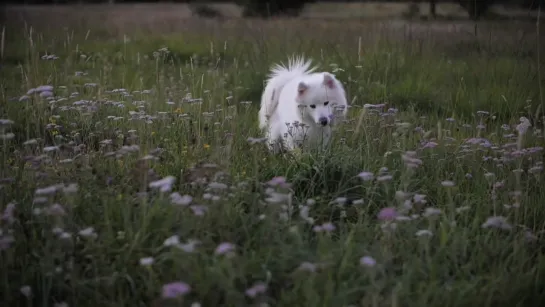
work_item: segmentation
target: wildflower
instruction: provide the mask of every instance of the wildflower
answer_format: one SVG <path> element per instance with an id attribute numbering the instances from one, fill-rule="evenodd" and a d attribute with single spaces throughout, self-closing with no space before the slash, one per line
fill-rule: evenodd
<path id="1" fill-rule="evenodd" d="M 5 220 L 8 224 L 12 224 L 15 220 L 14 215 L 15 207 L 15 203 L 11 202 L 13 203 L 9 203 L 4 210 L 4 211 L 2 215 L 2 220 Z"/>
<path id="2" fill-rule="evenodd" d="M 39 94 L 40 97 L 45 98 L 52 97 L 53 95 L 53 93 L 49 91 L 44 91 Z"/>
<path id="3" fill-rule="evenodd" d="M 7 133 L 5 134 L 0 134 L 0 139 L 3 140 L 10 140 L 14 138 L 15 136 L 15 134 L 13 133 Z"/>
<path id="4" fill-rule="evenodd" d="M 532 126 L 529 120 L 525 117 L 520 117 L 520 124 L 518 124 L 516 128 L 519 134 L 519 135 L 523 135 L 527 132 L 528 128 Z"/>
<path id="5" fill-rule="evenodd" d="M 34 145 L 38 143 L 39 142 L 35 139 L 31 139 L 26 141 L 22 144 L 25 145 Z"/>
<path id="6" fill-rule="evenodd" d="M 26 297 L 29 298 L 32 294 L 32 290 L 30 286 L 26 285 L 25 285 L 20 288 L 20 292 Z"/>
<path id="7" fill-rule="evenodd" d="M 505 230 L 509 230 L 513 227 L 508 223 L 506 218 L 502 216 L 492 216 L 487 219 L 485 223 L 483 223 L 481 227 L 484 228 L 491 228 L 491 227 Z"/>
<path id="8" fill-rule="evenodd" d="M 0 233 L 0 251 L 8 249 L 10 247 L 11 243 L 15 242 L 14 236 L 7 234 L 4 235 Z"/>
<path id="9" fill-rule="evenodd" d="M 428 142 L 427 142 L 421 147 L 424 148 L 434 148 L 438 146 L 438 143 L 430 141 Z"/>
<path id="10" fill-rule="evenodd" d="M 364 172 L 359 173 L 358 176 L 359 177 L 364 181 L 370 181 L 374 179 L 374 174 L 371 172 L 364 171 Z"/>
<path id="11" fill-rule="evenodd" d="M 96 238 L 97 236 L 93 227 L 89 227 L 79 231 L 79 233 L 78 234 L 83 237 L 90 238 Z"/>
<path id="12" fill-rule="evenodd" d="M 151 266 L 154 262 L 154 258 L 152 257 L 144 257 L 139 260 L 140 265 L 145 266 Z"/>
<path id="13" fill-rule="evenodd" d="M 168 246 L 174 246 L 180 244 L 179 237 L 178 235 L 174 235 L 168 238 L 164 241 L 163 245 Z"/>
<path id="14" fill-rule="evenodd" d="M 268 185 L 275 187 L 273 186 L 282 186 L 286 184 L 286 178 L 281 176 L 278 176 L 271 179 L 271 180 L 267 182 L 267 186 Z"/>
<path id="15" fill-rule="evenodd" d="M 426 199 L 426 195 L 422 194 L 415 194 L 413 197 L 414 204 L 415 203 L 419 204 L 423 204 L 427 203 Z"/>
<path id="16" fill-rule="evenodd" d="M 149 182 L 149 187 L 152 188 L 158 188 L 162 192 L 167 192 L 171 190 L 176 178 L 172 176 L 168 176 L 164 178 L 150 183 Z"/>
<path id="17" fill-rule="evenodd" d="M 188 243 L 182 244 L 178 244 L 176 247 L 184 251 L 185 252 L 190 253 L 194 251 L 196 247 L 196 245 L 200 244 L 200 241 L 191 239 L 186 242 Z"/>
<path id="18" fill-rule="evenodd" d="M 48 152 L 57 151 L 60 149 L 58 146 L 46 146 L 48 147 L 44 147 L 43 150 L 44 152 Z"/>
<path id="19" fill-rule="evenodd" d="M 352 205 L 362 205 L 364 204 L 364 200 L 362 199 L 357 199 L 352 201 Z"/>
<path id="20" fill-rule="evenodd" d="M 317 268 L 318 267 L 314 264 L 310 262 L 305 262 L 307 261 L 303 262 L 302 262 L 297 269 L 298 270 L 311 272 L 315 272 Z"/>
<path id="21" fill-rule="evenodd" d="M 331 232 L 335 230 L 336 228 L 331 222 L 327 222 L 321 225 L 318 225 L 314 226 L 313 230 L 316 232 Z"/>
<path id="22" fill-rule="evenodd" d="M 235 245 L 231 243 L 227 242 L 222 242 L 224 243 L 219 244 L 215 250 L 215 254 L 218 255 L 224 255 L 232 253 L 235 249 Z"/>
<path id="23" fill-rule="evenodd" d="M 337 204 L 342 206 L 343 205 L 347 202 L 347 198 L 343 197 L 339 197 L 337 198 L 333 201 L 333 202 Z"/>
<path id="24" fill-rule="evenodd" d="M 206 206 L 198 205 L 191 205 L 190 208 L 196 216 L 203 216 L 208 209 Z"/>
<path id="25" fill-rule="evenodd" d="M 369 256 L 364 256 L 359 259 L 360 265 L 367 267 L 374 267 L 377 263 L 375 259 Z"/>
<path id="26" fill-rule="evenodd" d="M 162 298 L 169 299 L 176 298 L 185 295 L 191 291 L 191 289 L 189 285 L 183 282 L 174 282 L 167 284 L 163 285 L 162 290 Z"/>
<path id="27" fill-rule="evenodd" d="M 403 154 L 402 155 L 402 160 L 408 168 L 415 168 L 419 167 L 423 163 L 421 159 L 416 158 L 416 152 L 414 151 L 408 151 Z"/>
<path id="28" fill-rule="evenodd" d="M 402 191 L 399 190 L 395 192 L 395 196 L 396 200 L 401 201 L 399 202 L 405 201 L 405 200 L 410 198 L 411 197 L 411 193 L 409 193 Z"/>
<path id="29" fill-rule="evenodd" d="M 428 208 L 425 209 L 423 214 L 421 214 L 425 217 L 435 216 L 440 214 L 443 212 L 440 209 L 428 207 Z"/>
<path id="30" fill-rule="evenodd" d="M 431 231 L 427 230 L 418 230 L 415 235 L 418 237 L 427 236 L 431 237 L 434 234 Z"/>
<path id="31" fill-rule="evenodd" d="M 310 208 L 307 206 L 301 206 L 299 210 L 299 214 L 302 219 L 306 221 L 310 224 L 312 224 L 314 223 L 314 219 L 309 216 L 309 212 Z"/>
<path id="32" fill-rule="evenodd" d="M 460 213 L 466 211 L 470 209 L 470 206 L 462 206 L 457 208 L 454 210 L 458 213 Z"/>
<path id="33" fill-rule="evenodd" d="M 45 211 L 45 212 L 47 215 L 56 216 L 61 216 L 65 215 L 65 211 L 61 205 L 56 203 L 48 207 Z"/>
<path id="34" fill-rule="evenodd" d="M 0 126 L 8 126 L 14 124 L 14 121 L 9 119 L 0 119 Z"/>
<path id="35" fill-rule="evenodd" d="M 455 185 L 456 184 L 452 181 L 442 181 L 441 184 L 442 186 L 447 187 L 454 187 Z"/>
<path id="36" fill-rule="evenodd" d="M 60 239 L 65 240 L 70 240 L 72 238 L 72 234 L 67 232 L 62 232 L 59 236 Z"/>
<path id="37" fill-rule="evenodd" d="M 171 203 L 174 205 L 186 206 L 190 205 L 193 199 L 190 195 L 181 195 L 177 192 L 173 192 L 170 196 Z"/>
<path id="38" fill-rule="evenodd" d="M 257 282 L 250 288 L 246 289 L 245 294 L 250 297 L 253 298 L 254 298 L 260 294 L 265 293 L 267 289 L 267 285 L 265 283 L 261 282 Z"/>
<path id="39" fill-rule="evenodd" d="M 394 220 L 396 218 L 397 214 L 397 212 L 395 208 L 392 207 L 382 208 L 381 210 L 378 214 L 377 216 L 379 220 L 388 221 Z"/>
<path id="40" fill-rule="evenodd" d="M 538 238 L 537 236 L 530 231 L 525 231 L 524 237 L 525 235 L 525 240 L 528 242 L 532 242 L 537 240 Z"/>
<path id="41" fill-rule="evenodd" d="M 208 184 L 208 188 L 210 189 L 219 190 L 224 190 L 228 188 L 228 186 L 226 184 L 218 182 L 211 182 Z"/>
<path id="42" fill-rule="evenodd" d="M 282 193 L 277 192 L 271 189 L 272 190 L 267 190 L 266 193 L 269 197 L 268 197 L 264 200 L 268 203 L 273 204 L 279 204 L 283 203 L 288 202 L 290 198 L 290 194 Z"/>

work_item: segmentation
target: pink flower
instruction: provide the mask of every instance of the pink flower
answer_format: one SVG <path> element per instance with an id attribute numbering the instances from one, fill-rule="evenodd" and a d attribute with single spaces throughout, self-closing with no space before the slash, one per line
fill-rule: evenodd
<path id="1" fill-rule="evenodd" d="M 246 295 L 252 298 L 254 298 L 260 294 L 264 293 L 267 289 L 267 285 L 265 283 L 261 282 L 256 282 L 252 287 L 247 289 L 245 292 Z"/>
<path id="2" fill-rule="evenodd" d="M 365 256 L 360 258 L 360 265 L 367 267 L 374 267 L 376 264 L 376 260 L 373 258 L 369 256 Z"/>
<path id="3" fill-rule="evenodd" d="M 190 292 L 191 289 L 189 285 L 183 282 L 174 282 L 167 284 L 163 285 L 162 290 L 162 297 L 165 298 L 178 298 L 176 297 L 182 296 Z"/>
<path id="4" fill-rule="evenodd" d="M 335 230 L 336 229 L 335 225 L 330 222 L 327 222 L 321 225 L 317 225 L 313 227 L 313 230 L 316 232 L 331 232 Z"/>
<path id="5" fill-rule="evenodd" d="M 421 147 L 424 148 L 434 148 L 438 146 L 438 143 L 431 141 L 427 142 Z"/>
<path id="6" fill-rule="evenodd" d="M 223 255 L 231 252 L 234 251 L 235 247 L 232 243 L 226 242 L 219 244 L 216 249 L 215 252 L 216 255 Z"/>
<path id="7" fill-rule="evenodd" d="M 15 219 L 14 220 L 15 203 L 9 203 L 6 207 L 3 214 L 2 215 L 2 219 L 6 221 L 8 224 L 12 224 L 13 223 Z"/>
<path id="8" fill-rule="evenodd" d="M 391 207 L 387 207 L 382 209 L 377 216 L 379 220 L 387 221 L 394 220 L 397 216 L 397 212 L 395 208 Z"/>

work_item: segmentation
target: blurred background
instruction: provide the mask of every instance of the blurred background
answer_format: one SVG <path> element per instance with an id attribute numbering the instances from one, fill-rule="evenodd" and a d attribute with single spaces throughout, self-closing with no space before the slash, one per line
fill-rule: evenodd
<path id="1" fill-rule="evenodd" d="M 395 17 L 415 19 L 459 19 L 463 18 L 478 19 L 513 19 L 536 18 L 539 14 L 539 8 L 545 7 L 545 0 L 422 0 L 418 1 L 400 0 L 325 0 L 321 1 L 313 0 L 216 0 L 212 1 L 202 0 L 171 0 L 167 1 L 137 0 L 13 0 L 7 0 L 3 4 L 12 6 L 59 5 L 57 6 L 92 4 L 107 4 L 111 5 L 122 4 L 140 4 L 134 7 L 142 9 L 142 4 L 149 8 L 148 4 L 155 4 L 166 5 L 175 10 L 180 17 L 197 16 L 210 18 L 271 17 L 294 17 L 298 16 L 309 18 L 391 18 Z"/>

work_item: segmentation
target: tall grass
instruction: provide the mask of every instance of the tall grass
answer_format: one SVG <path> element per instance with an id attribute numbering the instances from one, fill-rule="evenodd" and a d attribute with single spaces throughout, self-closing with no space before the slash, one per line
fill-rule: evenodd
<path id="1" fill-rule="evenodd" d="M 530 32 L 508 35 L 512 30 L 485 26 L 479 37 L 451 31 L 443 24 L 397 26 L 385 23 L 357 26 L 353 22 L 294 20 L 264 22 L 191 20 L 192 27 L 174 34 L 137 28 L 122 33 L 99 24 L 64 28 L 8 27 L 2 78 L 2 128 L 1 175 L 0 295 L 6 306 L 247 306 L 530 306 L 544 299 L 545 258 L 542 253 L 545 212 L 543 182 L 543 135 L 539 91 L 537 54 L 541 52 Z M 273 155 L 266 150 L 256 123 L 259 98 L 269 66 L 293 53 L 304 53 L 344 82 L 352 103 L 348 119 L 335 130 L 333 146 L 325 152 Z"/>

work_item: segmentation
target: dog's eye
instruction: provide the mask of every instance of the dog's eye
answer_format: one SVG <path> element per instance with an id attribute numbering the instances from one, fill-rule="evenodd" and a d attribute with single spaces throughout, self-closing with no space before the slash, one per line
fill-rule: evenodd
<path id="1" fill-rule="evenodd" d="M 329 103 L 329 101 L 325 101 L 327 102 L 324 102 L 324 106 L 327 106 Z"/>
<path id="2" fill-rule="evenodd" d="M 310 108 L 315 109 L 316 107 L 316 105 L 310 105 Z"/>

